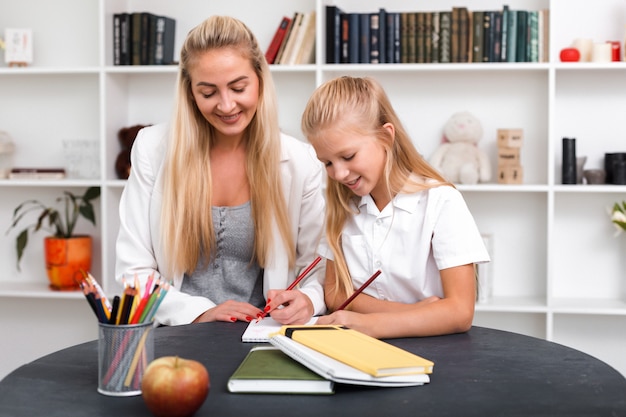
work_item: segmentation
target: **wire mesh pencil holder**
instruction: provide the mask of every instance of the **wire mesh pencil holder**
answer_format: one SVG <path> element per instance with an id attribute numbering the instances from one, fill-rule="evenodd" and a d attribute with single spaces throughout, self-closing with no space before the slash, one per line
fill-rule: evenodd
<path id="1" fill-rule="evenodd" d="M 153 323 L 149 322 L 130 325 L 118 325 L 99 323 L 98 356 L 98 392 L 105 395 L 114 396 L 132 396 L 141 394 L 141 380 L 147 366 L 154 358 L 154 346 Z"/>

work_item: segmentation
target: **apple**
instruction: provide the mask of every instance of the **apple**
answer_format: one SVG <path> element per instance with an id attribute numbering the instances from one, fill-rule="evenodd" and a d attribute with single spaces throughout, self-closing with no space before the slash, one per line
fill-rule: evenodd
<path id="1" fill-rule="evenodd" d="M 192 415 L 198 410 L 205 400 L 208 394 L 210 386 L 209 373 L 203 364 L 195 360 L 185 359 L 175 356 L 163 356 L 150 362 L 145 371 L 141 383 L 142 396 L 147 407 L 156 417 L 187 417 Z"/>

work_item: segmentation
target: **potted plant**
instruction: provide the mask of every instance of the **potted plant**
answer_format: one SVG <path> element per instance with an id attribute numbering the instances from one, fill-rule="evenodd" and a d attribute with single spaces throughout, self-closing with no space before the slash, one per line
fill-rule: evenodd
<path id="1" fill-rule="evenodd" d="M 15 228 L 30 212 L 40 212 L 35 222 L 30 224 L 21 231 L 16 238 L 17 260 L 18 270 L 25 249 L 28 243 L 29 232 L 35 233 L 41 230 L 48 230 L 51 236 L 44 238 L 45 264 L 51 288 L 59 290 L 77 289 L 84 273 L 89 272 L 91 265 L 91 249 L 92 237 L 88 235 L 75 235 L 74 231 L 79 217 L 83 217 L 95 226 L 96 222 L 94 209 L 92 202 L 100 196 L 100 187 L 89 187 L 82 196 L 68 191 L 63 191 L 63 196 L 56 198 L 56 203 L 62 205 L 62 211 L 54 207 L 46 205 L 38 200 L 27 200 L 15 208 L 10 229 Z"/>

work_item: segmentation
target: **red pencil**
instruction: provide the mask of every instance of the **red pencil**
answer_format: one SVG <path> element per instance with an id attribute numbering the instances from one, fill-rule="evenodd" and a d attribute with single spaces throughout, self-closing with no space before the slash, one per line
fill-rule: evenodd
<path id="1" fill-rule="evenodd" d="M 349 297 L 336 311 L 345 309 L 354 299 L 355 298 L 365 289 L 381 274 L 381 270 L 377 270 L 368 280 Z"/>
<path id="2" fill-rule="evenodd" d="M 301 274 L 288 286 L 286 290 L 293 290 L 304 277 L 321 261 L 322 257 L 318 256 L 305 270 L 303 270 Z M 269 312 L 268 310 L 268 312 L 264 312 L 257 318 L 257 322 L 266 316 Z"/>

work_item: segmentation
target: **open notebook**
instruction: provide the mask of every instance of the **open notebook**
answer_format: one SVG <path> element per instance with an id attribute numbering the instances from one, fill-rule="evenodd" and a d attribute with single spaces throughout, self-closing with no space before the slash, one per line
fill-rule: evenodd
<path id="1" fill-rule="evenodd" d="M 269 316 L 267 316 L 260 321 L 252 320 L 247 327 L 242 336 L 242 342 L 251 342 L 256 343 L 269 342 L 269 335 L 273 333 L 277 332 L 281 329 L 282 325 Z M 310 321 L 306 325 L 316 324 L 317 317 L 312 317 Z"/>

